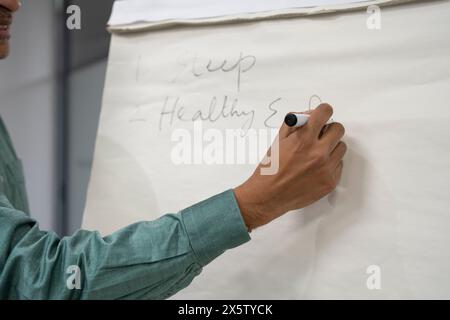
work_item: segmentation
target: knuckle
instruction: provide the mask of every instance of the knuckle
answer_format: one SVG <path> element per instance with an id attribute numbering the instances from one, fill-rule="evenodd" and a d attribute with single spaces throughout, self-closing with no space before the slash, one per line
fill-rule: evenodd
<path id="1" fill-rule="evenodd" d="M 295 133 L 297 138 L 296 143 L 297 149 L 304 151 L 307 150 L 312 150 L 314 147 L 315 142 L 312 135 L 307 131 L 303 130 L 303 128 L 299 128 Z"/>
<path id="2" fill-rule="evenodd" d="M 319 167 L 325 165 L 328 159 L 328 156 L 324 149 L 318 149 L 312 153 L 312 162 L 314 166 Z"/>

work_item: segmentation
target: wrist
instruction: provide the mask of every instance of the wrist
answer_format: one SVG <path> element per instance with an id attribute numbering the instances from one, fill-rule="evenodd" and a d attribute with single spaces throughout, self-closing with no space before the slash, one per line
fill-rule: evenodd
<path id="1" fill-rule="evenodd" d="M 255 201 L 250 196 L 244 187 L 240 186 L 233 189 L 234 194 L 236 199 L 244 222 L 249 232 L 258 227 L 265 224 L 264 222 L 262 210 L 260 205 Z"/>

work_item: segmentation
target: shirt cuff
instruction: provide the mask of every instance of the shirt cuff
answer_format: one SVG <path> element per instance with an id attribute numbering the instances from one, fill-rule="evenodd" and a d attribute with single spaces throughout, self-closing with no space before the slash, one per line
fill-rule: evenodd
<path id="1" fill-rule="evenodd" d="M 181 216 L 189 237 L 191 245 L 202 267 L 206 265 L 227 250 L 238 246 L 250 240 L 250 237 L 244 222 L 236 200 L 232 190 L 228 190 L 196 204 L 181 211 Z"/>

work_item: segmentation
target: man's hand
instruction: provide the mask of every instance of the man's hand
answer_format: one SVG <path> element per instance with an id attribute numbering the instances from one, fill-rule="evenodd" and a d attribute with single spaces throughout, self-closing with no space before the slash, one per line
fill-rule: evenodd
<path id="1" fill-rule="evenodd" d="M 298 128 L 290 128 L 283 123 L 278 135 L 279 149 L 279 168 L 277 173 L 273 175 L 260 175 L 261 163 L 250 178 L 234 190 L 235 195 L 245 223 L 250 230 L 268 223 L 291 210 L 303 208 L 322 198 L 334 190 L 340 180 L 343 166 L 343 157 L 346 151 L 346 145 L 341 140 L 345 131 L 343 125 L 339 123 L 333 123 L 324 127 L 334 111 L 329 104 L 322 104 L 310 113 L 310 117 L 306 125 Z"/>

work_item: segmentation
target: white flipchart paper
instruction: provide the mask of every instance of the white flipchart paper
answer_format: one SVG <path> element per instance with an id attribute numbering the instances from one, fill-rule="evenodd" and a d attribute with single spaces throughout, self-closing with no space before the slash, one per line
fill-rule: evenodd
<path id="1" fill-rule="evenodd" d="M 450 1 L 432 1 L 382 9 L 380 31 L 366 28 L 368 14 L 364 11 L 295 19 L 271 20 L 250 23 L 181 28 L 122 35 L 113 34 L 94 162 L 83 226 L 107 234 L 132 222 L 154 219 L 168 212 L 174 212 L 241 183 L 251 174 L 255 165 L 175 165 L 170 155 L 176 143 L 170 139 L 177 128 L 192 131 L 195 122 L 161 116 L 162 108 L 183 108 L 184 120 L 199 111 L 207 112 L 212 102 L 242 111 L 253 112 L 252 129 L 265 129 L 279 125 L 285 112 L 308 109 L 321 101 L 331 102 L 335 110 L 334 119 L 345 124 L 348 149 L 342 181 L 337 190 L 317 203 L 299 211 L 291 212 L 268 225 L 254 231 L 250 242 L 227 252 L 207 266 L 188 288 L 177 294 L 174 298 L 299 299 L 324 298 L 450 298 L 450 199 L 450 27 Z M 202 121 L 203 129 L 237 129 L 249 123 L 245 117 L 220 117 L 215 121 Z M 216 66 L 225 60 L 229 67 L 241 57 L 254 56 L 255 62 L 227 72 L 206 72 L 206 65 Z M 373 270 L 379 270 L 381 288 L 370 290 Z"/>
<path id="2" fill-rule="evenodd" d="M 121 1 L 115 1 L 112 13 L 108 23 L 110 25 L 120 25 L 138 22 L 152 22 L 177 19 L 197 19 L 215 17 L 245 13 L 253 13 L 294 8 L 303 8 L 336 5 L 347 4 L 362 2 L 365 0 L 286 0 L 282 1 L 278 0 L 229 0 L 225 1 L 219 0 L 123 0 Z"/>

